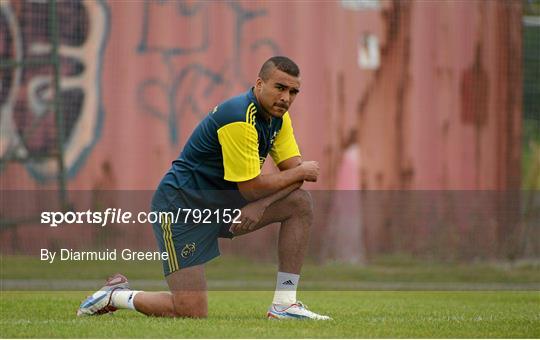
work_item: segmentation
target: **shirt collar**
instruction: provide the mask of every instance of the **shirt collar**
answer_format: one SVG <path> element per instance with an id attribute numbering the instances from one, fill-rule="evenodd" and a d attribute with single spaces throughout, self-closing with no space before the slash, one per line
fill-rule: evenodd
<path id="1" fill-rule="evenodd" d="M 257 111 L 257 112 L 261 112 L 262 108 L 261 108 L 259 103 L 254 93 L 254 87 L 252 87 L 248 90 L 247 95 L 249 100 L 255 104 Z"/>

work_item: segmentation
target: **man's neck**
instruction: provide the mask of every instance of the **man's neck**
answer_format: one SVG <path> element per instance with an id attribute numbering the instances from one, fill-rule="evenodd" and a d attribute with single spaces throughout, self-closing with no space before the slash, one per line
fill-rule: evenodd
<path id="1" fill-rule="evenodd" d="M 254 87 L 251 90 L 254 96 L 257 103 L 261 110 L 260 114 L 263 119 L 268 123 L 271 123 L 272 121 L 272 116 L 264 109 L 260 103 L 259 98 L 258 100 L 257 94 Z"/>

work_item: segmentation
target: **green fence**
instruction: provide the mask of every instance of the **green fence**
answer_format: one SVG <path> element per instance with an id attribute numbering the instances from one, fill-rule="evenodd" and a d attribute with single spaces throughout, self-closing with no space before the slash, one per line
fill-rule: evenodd
<path id="1" fill-rule="evenodd" d="M 523 94 L 523 151 L 522 155 L 523 173 L 523 189 L 540 189 L 540 81 L 540 13 L 534 16 L 525 16 L 523 22 L 523 52 L 524 62 L 523 77 L 524 81 Z M 529 12 L 533 13 L 534 7 L 530 7 Z"/>
<path id="2" fill-rule="evenodd" d="M 3 123 L 9 122 L 14 123 L 2 130 L 2 143 L 6 143 L 0 155 L 0 171 L 4 170 L 7 165 L 12 162 L 28 163 L 38 161 L 45 158 L 54 159 L 57 165 L 57 175 L 54 180 L 61 200 L 65 207 L 67 202 L 66 173 L 64 165 L 64 148 L 66 119 L 62 109 L 62 101 L 60 93 L 61 57 L 59 52 L 60 46 L 60 32 L 59 28 L 61 24 L 57 7 L 57 0 L 47 0 L 49 2 L 37 5 L 27 1 L 0 1 L 1 14 L 0 19 L 0 36 L 2 48 L 0 52 L 0 65 L 2 86 L 0 88 L 0 105 L 2 109 Z M 19 109 L 19 102 L 21 97 L 30 97 L 30 85 L 23 83 L 28 73 L 37 68 L 45 69 L 47 85 L 39 90 L 47 93 L 44 112 L 40 115 L 36 115 L 30 119 L 26 117 L 22 118 Z M 37 132 L 38 128 L 43 128 L 44 118 L 53 115 L 53 124 L 49 131 L 54 137 L 54 148 L 27 150 L 26 147 Z M 37 43 L 47 52 L 33 53 L 27 53 L 29 49 L 26 40 L 29 34 L 43 39 Z M 13 143 L 13 134 L 16 134 L 17 143 Z M 32 25 L 27 24 L 28 19 L 32 21 Z"/>

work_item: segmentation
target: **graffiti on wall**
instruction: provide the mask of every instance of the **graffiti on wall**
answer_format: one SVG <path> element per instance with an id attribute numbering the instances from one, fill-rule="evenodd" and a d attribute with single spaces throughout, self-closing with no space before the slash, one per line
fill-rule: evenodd
<path id="1" fill-rule="evenodd" d="M 156 74 L 143 80 L 138 86 L 136 99 L 143 112 L 160 120 L 167 127 L 170 145 L 176 145 L 179 141 L 179 118 L 189 114 L 201 118 L 210 107 L 210 100 L 219 101 L 230 95 L 235 85 L 247 88 L 251 85 L 250 77 L 245 75 L 243 66 L 246 59 L 256 53 L 264 51 L 271 55 L 279 54 L 280 49 L 275 41 L 267 37 L 245 38 L 252 24 L 268 16 L 267 10 L 263 8 L 248 9 L 238 2 L 228 2 L 217 5 L 202 1 L 189 4 L 176 1 L 152 1 L 147 0 L 144 4 L 141 35 L 137 49 L 140 56 L 159 55 L 161 62 L 167 71 L 166 74 Z M 150 32 L 160 11 L 173 10 L 178 21 L 172 29 L 179 30 L 179 35 L 191 38 L 186 42 L 164 43 L 155 40 L 156 35 Z M 232 30 L 232 40 L 227 42 L 227 46 L 231 46 L 219 60 L 213 60 L 211 65 L 200 61 L 190 62 L 188 57 L 195 56 L 202 59 L 211 52 L 211 48 L 217 43 L 212 39 L 222 39 L 226 30 Z M 210 20 L 211 11 L 222 11 L 221 15 L 233 15 L 232 27 L 219 27 Z M 154 93 L 159 93 L 161 98 L 166 98 L 166 107 L 162 108 L 155 101 Z M 182 26 L 195 28 L 195 30 L 180 31 Z"/>
<path id="2" fill-rule="evenodd" d="M 58 141 L 63 139 L 64 165 L 68 177 L 74 176 L 89 154 L 99 137 L 103 118 L 101 91 L 101 75 L 104 51 L 109 29 L 109 10 L 104 0 L 62 1 L 57 2 L 58 31 L 58 53 L 60 69 L 59 92 L 55 94 L 53 54 L 51 35 L 54 19 L 50 14 L 49 2 L 27 0 L 23 1 L 0 1 L 0 59 L 14 63 L 25 63 L 15 67 L 3 68 L 1 73 L 0 102 L 0 157 L 3 166 L 10 160 L 24 161 L 28 171 L 36 180 L 43 181 L 58 178 Z M 57 123 L 55 110 L 55 96 L 60 102 L 59 109 L 63 118 L 62 124 Z"/>

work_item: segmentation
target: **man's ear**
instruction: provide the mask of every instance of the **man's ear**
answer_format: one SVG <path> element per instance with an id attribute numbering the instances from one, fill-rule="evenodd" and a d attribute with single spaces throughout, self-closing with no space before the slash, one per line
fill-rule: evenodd
<path id="1" fill-rule="evenodd" d="M 258 90 L 260 90 L 261 89 L 263 84 L 263 81 L 259 76 L 256 80 L 255 84 L 255 88 Z"/>

